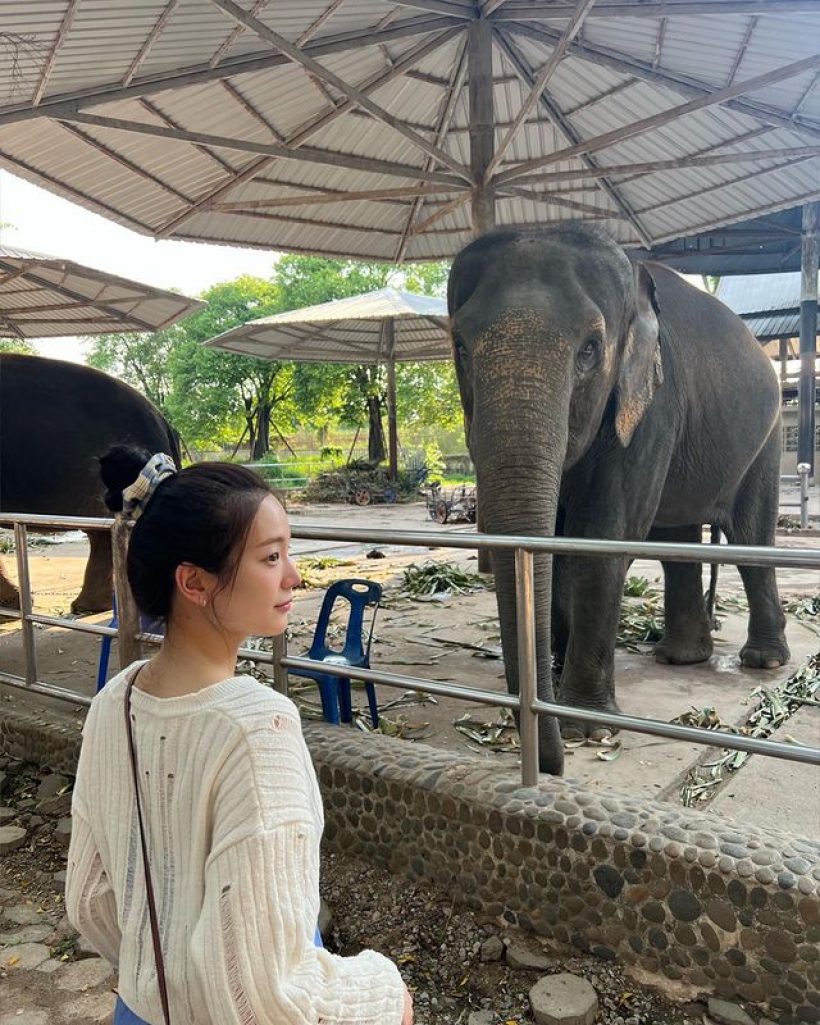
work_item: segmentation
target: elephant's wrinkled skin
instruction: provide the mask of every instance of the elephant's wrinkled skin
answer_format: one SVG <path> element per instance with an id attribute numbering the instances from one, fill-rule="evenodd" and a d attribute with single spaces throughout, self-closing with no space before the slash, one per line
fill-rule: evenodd
<path id="1" fill-rule="evenodd" d="M 457 257 L 450 274 L 448 302 L 468 446 L 477 470 L 480 529 L 501 534 L 699 541 L 704 522 L 719 526 L 734 544 L 773 544 L 778 504 L 780 429 L 778 384 L 769 361 L 740 319 L 714 298 L 693 288 L 660 264 L 631 265 L 622 249 L 595 228 L 564 224 L 540 233 L 497 231 L 475 241 Z M 538 694 L 552 699 L 551 633 L 563 703 L 592 709 L 617 710 L 613 673 L 614 649 L 627 559 L 536 558 Z M 713 647 L 702 592 L 700 564 L 666 564 L 665 571 L 666 634 L 655 650 L 660 662 L 691 663 L 708 659 Z M 741 568 L 750 608 L 748 639 L 740 654 L 744 666 L 773 667 L 790 658 L 773 569 Z M 508 688 L 517 693 L 517 658 L 512 557 L 492 554 Z M 540 770 L 559 774 L 564 760 L 557 722 L 542 718 L 539 739 Z"/>
<path id="2" fill-rule="evenodd" d="M 154 451 L 166 451 L 179 463 L 179 448 L 169 426 L 155 406 L 127 384 L 91 368 L 62 361 L 17 354 L 0 354 L 0 521 L 3 511 L 59 515 L 105 517 L 112 515 L 104 506 L 98 459 L 111 445 L 133 443 Z M 89 531 L 90 552 L 81 592 L 71 605 L 72 612 L 95 612 L 111 608 L 112 582 L 110 533 L 106 531 Z M 0 569 L 0 605 L 19 607 L 17 590 Z"/>

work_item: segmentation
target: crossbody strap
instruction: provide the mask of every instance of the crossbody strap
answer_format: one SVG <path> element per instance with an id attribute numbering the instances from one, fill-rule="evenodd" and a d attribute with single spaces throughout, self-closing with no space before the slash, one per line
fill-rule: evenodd
<path id="1" fill-rule="evenodd" d="M 170 1025 L 170 1018 L 168 996 L 154 893 L 150 869 L 140 797 L 138 767 L 132 727 L 131 710 L 131 696 L 138 669 L 127 685 L 125 703 L 125 715 L 139 827 L 151 930 L 158 983 L 165 1025 Z"/>

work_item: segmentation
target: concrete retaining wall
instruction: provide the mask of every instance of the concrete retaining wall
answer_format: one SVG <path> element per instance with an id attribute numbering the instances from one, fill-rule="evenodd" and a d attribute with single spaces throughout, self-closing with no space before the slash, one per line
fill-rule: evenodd
<path id="1" fill-rule="evenodd" d="M 312 722 L 304 727 L 324 795 L 328 847 L 363 856 L 395 872 L 432 880 L 472 910 L 530 929 L 558 944 L 620 961 L 646 976 L 674 982 L 680 988 L 755 1002 L 779 1023 L 820 1022 L 820 843 L 730 822 L 717 816 L 589 788 L 547 777 L 536 787 L 522 788 L 516 774 L 478 759 Z M 36 758 L 29 748 L 37 731 L 7 715 L 0 719 L 0 744 L 7 754 L 46 762 L 54 771 L 72 771 L 79 737 L 52 729 L 36 739 Z"/>

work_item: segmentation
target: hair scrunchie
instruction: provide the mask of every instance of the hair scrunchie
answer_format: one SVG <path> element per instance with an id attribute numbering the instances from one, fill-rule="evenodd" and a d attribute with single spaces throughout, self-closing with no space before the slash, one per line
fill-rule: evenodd
<path id="1" fill-rule="evenodd" d="M 123 491 L 123 513 L 136 521 L 143 512 L 158 485 L 167 478 L 176 474 L 177 470 L 175 463 L 167 454 L 161 452 L 153 455 L 147 462 L 140 472 L 136 480 Z"/>

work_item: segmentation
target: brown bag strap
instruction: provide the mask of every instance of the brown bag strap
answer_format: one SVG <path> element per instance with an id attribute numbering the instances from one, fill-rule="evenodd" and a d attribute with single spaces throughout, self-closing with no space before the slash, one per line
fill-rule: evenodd
<path id="1" fill-rule="evenodd" d="M 131 696 L 135 679 L 140 670 L 139 668 L 127 685 L 125 704 L 125 717 L 139 826 L 150 922 L 158 983 L 165 1025 L 170 1025 L 170 1015 L 164 964 L 152 881 L 140 799 L 138 766 L 131 721 Z"/>

